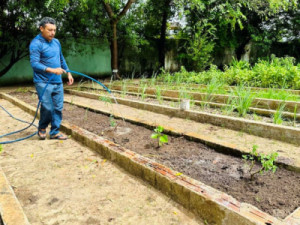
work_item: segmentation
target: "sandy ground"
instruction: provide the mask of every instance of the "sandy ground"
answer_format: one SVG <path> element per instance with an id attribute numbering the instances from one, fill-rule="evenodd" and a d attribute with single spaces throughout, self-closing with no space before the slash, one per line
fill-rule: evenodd
<path id="1" fill-rule="evenodd" d="M 16 194 L 31 224 L 36 225 L 63 225 L 68 224 L 72 225 L 115 224 L 136 224 L 140 225 L 147 224 L 201 224 L 190 213 L 146 183 L 130 175 L 120 168 L 85 147 L 70 139 L 66 141 L 46 140 L 41 142 L 36 136 L 31 139 L 3 146 L 4 150 L 0 156 L 0 164 Z M 24 125 L 10 118 L 4 111 L 0 109 L 0 135 L 24 127 Z M 0 99 L 0 104 L 17 117 L 29 121 L 33 120 L 31 116 L 4 100 Z M 10 138 L 17 138 L 35 132 L 35 128 L 31 128 L 27 131 Z M 8 140 L 4 137 L 1 141 Z"/>
<path id="2" fill-rule="evenodd" d="M 136 118 L 139 120 L 147 120 L 165 127 L 171 127 L 175 130 L 183 132 L 192 132 L 201 134 L 213 139 L 233 144 L 240 148 L 247 149 L 250 153 L 253 145 L 258 145 L 258 152 L 268 154 L 277 151 L 282 160 L 294 161 L 295 165 L 300 165 L 300 146 L 298 146 L 284 142 L 279 141 L 266 138 L 263 138 L 253 135 L 216 126 L 197 122 L 188 119 L 184 119 L 173 117 L 171 118 L 165 115 L 143 110 L 141 110 L 119 104 L 108 104 L 107 102 L 91 99 L 65 94 L 65 99 L 75 104 L 77 103 L 101 110 L 101 109 L 108 110 L 113 114 L 114 113 L 120 114 L 124 116 L 128 115 Z"/>

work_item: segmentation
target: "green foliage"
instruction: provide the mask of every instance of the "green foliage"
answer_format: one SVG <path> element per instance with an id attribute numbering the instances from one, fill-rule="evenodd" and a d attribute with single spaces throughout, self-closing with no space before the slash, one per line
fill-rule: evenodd
<path id="1" fill-rule="evenodd" d="M 282 114 L 284 110 L 285 106 L 285 104 L 281 104 L 277 109 L 273 116 L 273 120 L 274 124 L 282 124 L 283 120 L 282 118 Z"/>
<path id="2" fill-rule="evenodd" d="M 109 97 L 103 96 L 99 96 L 99 100 L 104 102 L 107 103 L 112 103 L 111 98 Z"/>
<path id="3" fill-rule="evenodd" d="M 278 153 L 276 152 L 271 153 L 267 155 L 261 153 L 260 155 L 257 151 L 258 146 L 254 144 L 252 150 L 249 155 L 244 155 L 242 156 L 246 163 L 246 164 L 250 164 L 248 172 L 250 173 L 250 179 L 253 180 L 255 175 L 259 173 L 262 174 L 265 172 L 270 171 L 272 171 L 274 174 L 276 171 L 277 167 L 274 163 L 278 156 Z M 256 157 L 260 164 L 261 166 L 259 170 L 252 172 L 254 171 L 252 171 L 255 164 L 255 161 Z"/>
<path id="4" fill-rule="evenodd" d="M 146 84 L 142 87 L 141 92 L 141 96 L 142 100 L 146 100 L 145 99 L 147 95 L 146 94 L 147 87 L 147 84 Z"/>
<path id="5" fill-rule="evenodd" d="M 159 104 L 161 104 L 163 99 L 161 87 L 160 86 L 156 86 L 156 97 L 159 102 Z"/>
<path id="6" fill-rule="evenodd" d="M 238 112 L 240 117 L 241 116 L 243 117 L 249 112 L 249 108 L 250 108 L 254 98 L 251 92 L 251 89 L 246 87 L 242 85 L 240 85 L 233 91 L 235 96 L 232 100 L 231 104 L 233 105 Z"/>
<path id="7" fill-rule="evenodd" d="M 110 115 L 109 119 L 109 123 L 111 127 L 116 127 L 117 124 L 113 116 L 114 115 Z"/>
<path id="8" fill-rule="evenodd" d="M 167 75 L 169 81 L 170 80 L 176 83 L 178 79 L 182 82 L 191 83 L 206 84 L 210 83 L 213 77 L 219 83 L 223 83 L 226 85 L 235 85 L 239 84 L 247 86 L 269 88 L 285 88 L 300 89 L 300 64 L 295 65 L 295 59 L 290 57 L 280 58 L 273 56 L 268 60 L 261 60 L 252 67 L 247 62 L 234 60 L 231 66 L 225 67 L 225 71 L 218 70 L 216 66 L 212 65 L 209 70 L 199 73 L 186 71 L 183 66 L 180 71 L 170 75 L 167 73 L 161 73 L 158 78 L 160 80 L 165 80 Z"/>
<path id="9" fill-rule="evenodd" d="M 3 147 L 0 143 L 0 155 L 3 151 Z"/>
<path id="10" fill-rule="evenodd" d="M 165 129 L 161 126 L 159 126 L 154 129 L 154 133 L 152 133 L 151 138 L 153 139 L 157 139 L 158 141 L 158 147 L 161 147 L 163 144 L 168 143 L 168 137 L 167 135 L 162 133 L 164 130 Z"/>
<path id="11" fill-rule="evenodd" d="M 16 91 L 16 92 L 21 93 L 26 93 L 30 91 L 30 89 L 28 88 L 18 88 Z"/>

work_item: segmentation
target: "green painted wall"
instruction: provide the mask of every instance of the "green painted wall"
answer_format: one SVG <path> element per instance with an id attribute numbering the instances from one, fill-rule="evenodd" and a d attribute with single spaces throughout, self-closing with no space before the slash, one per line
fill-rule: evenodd
<path id="1" fill-rule="evenodd" d="M 62 43 L 63 53 L 66 59 L 68 65 L 70 69 L 76 71 L 96 77 L 100 77 L 109 76 L 111 73 L 111 55 L 109 45 L 108 43 L 97 44 L 99 43 L 88 40 L 81 40 L 79 43 L 78 41 L 74 42 Z M 32 82 L 33 76 L 33 71 L 29 61 L 29 57 L 28 57 L 21 60 L 14 65 L 5 75 L 0 78 L 0 85 L 8 85 L 19 84 L 28 82 Z M 8 64 L 8 57 L 2 64 Z M 74 75 L 75 78 L 79 76 Z"/>

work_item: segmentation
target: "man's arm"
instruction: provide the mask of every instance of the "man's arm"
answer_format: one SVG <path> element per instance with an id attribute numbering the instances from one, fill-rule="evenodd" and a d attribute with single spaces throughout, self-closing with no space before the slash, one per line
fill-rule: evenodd
<path id="1" fill-rule="evenodd" d="M 44 72 L 53 73 L 59 75 L 65 73 L 67 72 L 64 69 L 60 68 L 50 68 L 41 63 L 40 62 L 41 52 L 39 46 L 39 42 L 35 41 L 32 41 L 29 48 L 30 52 L 30 62 L 32 67 L 35 72 Z"/>
<path id="2" fill-rule="evenodd" d="M 41 63 L 40 64 L 40 59 L 41 53 L 39 47 L 39 43 L 36 41 L 32 41 L 29 48 L 30 54 L 30 62 L 32 67 L 35 72 L 42 72 L 46 71 L 47 67 Z"/>

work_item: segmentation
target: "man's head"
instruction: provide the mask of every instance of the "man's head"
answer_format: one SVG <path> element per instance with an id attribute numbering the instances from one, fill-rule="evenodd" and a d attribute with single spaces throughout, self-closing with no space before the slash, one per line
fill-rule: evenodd
<path id="1" fill-rule="evenodd" d="M 54 38 L 56 31 L 56 21 L 52 18 L 48 17 L 44 17 L 40 22 L 40 30 L 43 37 L 49 41 L 50 41 Z"/>

